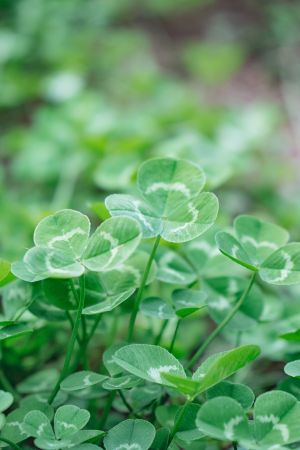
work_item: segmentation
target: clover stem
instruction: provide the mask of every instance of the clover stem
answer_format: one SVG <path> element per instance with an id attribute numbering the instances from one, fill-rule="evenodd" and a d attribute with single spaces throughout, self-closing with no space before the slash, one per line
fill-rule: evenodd
<path id="1" fill-rule="evenodd" d="M 132 312 L 130 319 L 128 335 L 128 342 L 131 342 L 133 338 L 134 328 L 142 296 L 148 277 L 152 264 L 154 258 L 161 238 L 158 234 L 155 241 L 150 255 L 142 278 L 141 284 L 136 295 Z"/>
<path id="2" fill-rule="evenodd" d="M 8 439 L 1 437 L 0 436 L 0 441 L 5 443 L 9 445 L 14 449 L 18 450 L 22 450 L 21 447 L 14 443 Z"/>
<path id="3" fill-rule="evenodd" d="M 234 450 L 238 450 L 238 447 L 236 442 L 233 442 L 233 448 Z"/>
<path id="4" fill-rule="evenodd" d="M 214 330 L 208 337 L 189 362 L 186 367 L 188 369 L 192 367 L 199 359 L 203 354 L 208 346 L 213 341 L 215 337 L 219 335 L 220 333 L 230 321 L 234 316 L 241 306 L 248 295 L 252 287 L 255 280 L 256 274 L 256 270 L 251 277 L 249 283 L 238 301 L 232 309 L 218 326 Z"/>
<path id="5" fill-rule="evenodd" d="M 78 308 L 74 323 L 74 326 L 72 332 L 71 337 L 68 344 L 64 364 L 59 377 L 48 399 L 48 403 L 51 404 L 55 398 L 59 390 L 61 383 L 68 373 L 73 353 L 74 348 L 78 333 L 80 324 L 82 311 L 84 306 L 85 296 L 85 276 L 83 275 L 79 278 L 80 292 L 79 297 Z"/>
<path id="6" fill-rule="evenodd" d="M 108 395 L 106 403 L 104 407 L 101 419 L 99 424 L 99 428 L 102 429 L 105 425 L 109 415 L 112 405 L 116 395 L 117 391 L 110 391 L 112 392 Z"/>
<path id="7" fill-rule="evenodd" d="M 169 348 L 169 352 L 172 353 L 174 348 L 175 343 L 179 328 L 181 321 L 182 320 L 177 320 L 176 326 L 174 332 Z"/>
<path id="8" fill-rule="evenodd" d="M 90 331 L 87 335 L 86 340 L 80 344 L 79 351 L 74 364 L 73 365 L 73 370 L 71 371 L 75 371 L 76 370 L 81 358 L 83 354 L 86 354 L 87 348 L 89 343 L 93 336 L 102 317 L 102 316 L 100 313 L 94 322 L 94 323 Z"/>
<path id="9" fill-rule="evenodd" d="M 182 407 L 176 419 L 173 427 L 171 431 L 168 444 L 166 448 L 169 448 L 176 434 L 177 433 L 183 418 L 187 409 L 191 402 L 191 400 L 186 400 L 185 404 Z"/>
<path id="10" fill-rule="evenodd" d="M 160 343 L 165 330 L 168 324 L 168 319 L 166 320 L 164 320 L 162 324 L 159 332 L 154 341 L 154 345 L 159 345 Z"/>

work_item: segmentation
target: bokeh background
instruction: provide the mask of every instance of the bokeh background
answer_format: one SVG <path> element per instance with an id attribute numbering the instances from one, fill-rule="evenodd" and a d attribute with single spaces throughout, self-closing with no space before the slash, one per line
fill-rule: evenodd
<path id="1" fill-rule="evenodd" d="M 0 32 L 0 155 L 1 161 L 0 184 L 0 255 L 11 260 L 23 255 L 25 249 L 31 246 L 33 227 L 42 217 L 57 209 L 72 207 L 87 213 L 96 222 L 107 215 L 102 201 L 107 193 L 133 191 L 137 167 L 144 160 L 155 155 L 170 155 L 186 158 L 202 166 L 206 171 L 208 188 L 215 191 L 220 199 L 221 209 L 219 223 L 228 225 L 234 216 L 242 212 L 254 213 L 283 225 L 290 231 L 293 239 L 300 239 L 299 177 L 300 161 L 300 37 L 299 32 L 300 2 L 284 0 L 263 1 L 259 0 L 0 0 L 1 27 Z"/>

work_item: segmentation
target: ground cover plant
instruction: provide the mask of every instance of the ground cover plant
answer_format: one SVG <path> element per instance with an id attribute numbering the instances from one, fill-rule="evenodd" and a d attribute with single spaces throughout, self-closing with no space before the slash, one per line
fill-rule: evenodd
<path id="1" fill-rule="evenodd" d="M 234 220 L 234 232 L 220 230 L 214 227 L 219 208 L 218 198 L 212 193 L 203 191 L 206 176 L 200 167 L 185 160 L 170 158 L 157 158 L 143 162 L 137 174 L 137 196 L 114 194 L 107 197 L 105 203 L 109 217 L 92 232 L 89 218 L 79 211 L 64 209 L 47 216 L 38 223 L 33 234 L 34 247 L 27 250 L 22 259 L 11 264 L 3 261 L 1 266 L 2 306 L 0 337 L 3 350 L 16 340 L 38 333 L 44 322 L 71 328 L 60 359 L 50 360 L 44 367 L 13 386 L 6 371 L 1 370 L 1 382 L 5 388 L 0 394 L 1 420 L 0 446 L 18 449 L 34 446 L 41 449 L 161 449 L 228 448 L 263 449 L 284 448 L 299 441 L 300 404 L 289 384 L 256 396 L 247 384 L 237 382 L 236 375 L 260 358 L 260 345 L 240 343 L 243 331 L 253 328 L 262 315 L 265 291 L 271 286 L 283 285 L 288 286 L 300 283 L 300 243 L 287 243 L 289 236 L 284 228 L 249 215 L 241 215 Z M 195 348 L 177 357 L 176 350 L 179 327 L 200 316 L 206 308 L 216 325 Z M 218 276 L 220 272 L 199 276 L 197 265 L 208 265 L 218 257 L 225 266 L 242 265 L 246 270 L 237 276 Z M 106 348 L 89 348 L 98 331 L 111 319 L 113 324 L 110 342 Z M 236 343 L 226 350 L 205 354 L 213 341 L 223 332 L 236 336 Z M 138 316 L 163 322 L 157 331 L 150 326 L 151 334 L 144 337 L 139 332 Z M 116 316 L 128 322 L 128 336 L 119 341 L 116 331 Z M 291 383 L 300 376 L 299 363 L 295 361 L 287 364 L 285 371 L 290 377 L 286 380 Z M 164 333 L 171 323 L 173 332 L 161 345 Z M 285 339 L 298 340 L 298 332 L 284 334 Z M 220 252 L 213 251 L 212 235 Z M 198 243 L 198 253 L 190 246 Z"/>
<path id="2" fill-rule="evenodd" d="M 223 0 L 0 0 L 0 209 L 0 449 L 206 450 L 300 449 L 300 323 L 299 94 L 299 33 L 300 3 L 293 1 Z"/>

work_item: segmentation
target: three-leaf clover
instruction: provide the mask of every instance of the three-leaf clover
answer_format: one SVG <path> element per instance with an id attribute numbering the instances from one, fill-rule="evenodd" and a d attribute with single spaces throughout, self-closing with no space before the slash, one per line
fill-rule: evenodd
<path id="1" fill-rule="evenodd" d="M 201 192 L 205 184 L 205 175 L 201 169 L 188 161 L 169 158 L 158 158 L 144 162 L 138 171 L 137 184 L 141 197 L 137 198 L 126 194 L 115 194 L 106 198 L 106 205 L 112 216 L 129 216 L 138 220 L 143 230 L 144 237 L 162 236 L 166 240 L 172 242 L 185 242 L 197 237 L 208 229 L 215 221 L 218 211 L 218 201 L 215 195 L 209 192 Z"/>
<path id="2" fill-rule="evenodd" d="M 53 429 L 49 419 L 43 412 L 36 410 L 31 411 L 25 416 L 22 427 L 27 434 L 35 438 L 34 442 L 37 447 L 44 450 L 59 449 L 74 447 L 80 444 L 103 434 L 101 431 L 93 430 L 82 430 L 88 422 L 90 418 L 90 413 L 86 410 L 73 405 L 65 405 L 58 408 L 54 417 L 54 429 Z"/>
<path id="3" fill-rule="evenodd" d="M 98 272 L 103 272 L 111 270 L 126 260 L 134 251 L 140 243 L 142 235 L 138 222 L 133 219 L 117 217 L 108 219 L 99 226 L 89 238 L 90 224 L 88 217 L 74 210 L 62 210 L 52 215 L 47 217 L 38 224 L 34 233 L 34 240 L 35 246 L 25 253 L 23 260 L 12 264 L 12 272 L 19 278 L 25 281 L 34 282 L 49 278 L 66 278 L 79 277 L 87 270 Z"/>
<path id="4" fill-rule="evenodd" d="M 287 231 L 280 227 L 271 223 L 265 222 L 254 217 L 246 215 L 242 215 L 234 220 L 234 235 L 227 232 L 221 232 L 217 233 L 216 238 L 217 243 L 221 252 L 239 264 L 253 271 L 258 271 L 261 278 L 265 281 L 272 284 L 285 285 L 300 283 L 300 243 L 292 243 L 286 244 L 289 237 Z"/>

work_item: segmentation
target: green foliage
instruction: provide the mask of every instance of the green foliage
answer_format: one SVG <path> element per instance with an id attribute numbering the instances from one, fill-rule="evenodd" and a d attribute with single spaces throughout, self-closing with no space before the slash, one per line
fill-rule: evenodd
<path id="1" fill-rule="evenodd" d="M 87 217 L 78 212 L 70 210 L 63 210 L 44 219 L 36 227 L 34 234 L 34 242 L 36 246 L 26 252 L 23 261 L 14 263 L 12 269 L 14 274 L 25 281 L 34 282 L 49 278 L 69 278 L 81 276 L 86 269 L 97 272 L 105 272 L 113 269 L 119 264 L 125 261 L 136 249 L 141 239 L 141 234 L 138 224 L 133 219 L 125 218 L 112 218 L 100 225 L 89 239 L 90 222 Z"/>
<path id="2" fill-rule="evenodd" d="M 110 430 L 104 440 L 105 450 L 113 450 L 117 448 L 126 448 L 130 449 L 138 448 L 142 450 L 148 450 L 153 442 L 155 435 L 155 429 L 153 425 L 146 421 L 137 419 L 133 420 L 129 419 L 114 427 Z"/>

